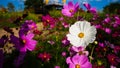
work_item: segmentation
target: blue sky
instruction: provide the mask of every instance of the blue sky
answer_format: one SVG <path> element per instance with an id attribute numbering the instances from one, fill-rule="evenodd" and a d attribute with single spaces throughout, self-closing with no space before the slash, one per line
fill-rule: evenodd
<path id="1" fill-rule="evenodd" d="M 112 2 L 120 2 L 120 0 L 65 0 L 68 2 L 69 1 L 73 1 L 74 3 L 79 2 L 80 3 L 80 7 L 84 8 L 83 7 L 82 2 L 86 2 L 90 3 L 92 7 L 96 7 L 98 11 L 99 10 L 102 10 L 104 6 L 105 6 Z M 12 2 L 15 6 L 16 10 L 20 10 L 24 8 L 24 2 L 23 4 L 24 0 L 0 0 L 0 5 L 2 5 L 6 7 L 9 2 Z M 58 1 L 59 2 L 63 1 L 62 0 L 58 0 Z M 57 0 L 49 0 L 52 1 L 57 1 Z"/>

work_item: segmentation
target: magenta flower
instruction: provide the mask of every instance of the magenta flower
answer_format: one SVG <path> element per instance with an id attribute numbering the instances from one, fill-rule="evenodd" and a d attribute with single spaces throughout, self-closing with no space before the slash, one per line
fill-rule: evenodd
<path id="1" fill-rule="evenodd" d="M 30 33 L 29 34 L 20 36 L 20 38 L 15 37 L 17 36 L 11 35 L 10 39 L 11 37 L 11 42 L 15 44 L 16 49 L 20 50 L 20 52 L 26 52 L 27 50 L 32 51 L 33 51 L 37 43 L 38 42 L 32 39 L 34 36 L 34 34 Z"/>
<path id="2" fill-rule="evenodd" d="M 105 46 L 104 43 L 100 42 L 97 44 L 101 47 L 104 47 Z"/>
<path id="3" fill-rule="evenodd" d="M 31 51 L 34 50 L 35 47 L 37 43 L 38 42 L 32 39 L 34 36 L 35 35 L 31 33 L 29 34 L 25 35 L 27 36 L 23 35 L 21 38 L 24 45 L 25 46 L 21 47 L 20 51 L 24 51 L 23 52 L 27 50 Z"/>
<path id="4" fill-rule="evenodd" d="M 60 68 L 60 66 L 56 66 L 53 68 Z"/>
<path id="5" fill-rule="evenodd" d="M 92 68 L 92 65 L 89 61 L 87 56 L 83 55 L 74 55 L 73 57 L 69 57 L 66 59 L 66 63 L 69 64 L 69 68 Z"/>
<path id="6" fill-rule="evenodd" d="M 46 26 L 50 26 L 50 29 L 55 27 L 56 23 L 56 20 L 52 17 L 49 15 L 45 15 L 47 16 L 42 16 L 43 25 Z"/>
<path id="7" fill-rule="evenodd" d="M 97 12 L 96 8 L 91 8 L 91 5 L 89 3 L 85 2 L 83 4 L 87 9 L 88 11 L 94 14 L 98 13 Z"/>
<path id="8" fill-rule="evenodd" d="M 64 52 L 66 51 L 62 52 L 62 56 L 65 57 L 66 57 L 66 52 Z"/>
<path id="9" fill-rule="evenodd" d="M 111 33 L 111 29 L 109 28 L 105 28 L 105 32 L 109 34 Z"/>
<path id="10" fill-rule="evenodd" d="M 62 14 L 69 17 L 73 17 L 73 15 L 77 12 L 79 8 L 79 4 L 77 3 L 74 5 L 71 1 L 67 3 L 69 4 L 68 5 L 64 5 L 62 10 Z"/>
<path id="11" fill-rule="evenodd" d="M 89 52 L 84 50 L 86 49 L 83 47 L 77 47 L 73 46 L 72 45 L 71 50 L 75 52 L 79 55 L 84 55 L 88 56 L 89 54 Z"/>
<path id="12" fill-rule="evenodd" d="M 62 40 L 62 45 L 65 46 L 69 45 L 70 43 L 71 42 L 67 40 L 67 37 L 64 37 Z"/>
<path id="13" fill-rule="evenodd" d="M 108 17 L 104 19 L 104 22 L 109 23 L 111 21 L 110 17 Z"/>
<path id="14" fill-rule="evenodd" d="M 43 61 L 49 61 L 51 57 L 52 56 L 48 53 L 44 52 L 45 53 L 40 53 L 38 54 L 38 58 L 39 58 Z"/>
<path id="15" fill-rule="evenodd" d="M 67 23 L 66 22 L 62 22 L 62 26 L 63 24 L 64 28 L 68 28 L 70 25 Z"/>
<path id="16" fill-rule="evenodd" d="M 111 65 L 115 66 L 119 65 L 117 64 L 120 63 L 120 58 L 118 57 L 114 54 L 108 54 L 107 56 L 108 60 Z"/>
<path id="17" fill-rule="evenodd" d="M 36 23 L 31 20 L 26 20 L 25 22 L 27 25 L 30 31 L 31 30 L 35 30 L 37 27 Z"/>
<path id="18" fill-rule="evenodd" d="M 114 52 L 117 54 L 120 50 L 120 46 L 114 46 Z"/>

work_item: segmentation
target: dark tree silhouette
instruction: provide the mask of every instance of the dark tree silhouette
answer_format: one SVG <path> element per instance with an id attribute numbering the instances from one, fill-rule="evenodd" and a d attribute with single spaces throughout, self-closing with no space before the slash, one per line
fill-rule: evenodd
<path id="1" fill-rule="evenodd" d="M 9 2 L 7 5 L 8 11 L 11 12 L 15 11 L 15 7 L 14 7 L 13 3 Z"/>
<path id="2" fill-rule="evenodd" d="M 107 13 L 111 13 L 120 14 L 120 2 L 114 2 L 116 3 L 112 3 L 104 7 L 103 12 Z"/>
<path id="3" fill-rule="evenodd" d="M 43 7 L 44 3 L 43 4 L 44 0 L 27 0 L 24 2 L 25 8 L 26 9 L 32 9 L 30 8 L 34 9 L 35 12 L 39 11 L 42 7 Z"/>

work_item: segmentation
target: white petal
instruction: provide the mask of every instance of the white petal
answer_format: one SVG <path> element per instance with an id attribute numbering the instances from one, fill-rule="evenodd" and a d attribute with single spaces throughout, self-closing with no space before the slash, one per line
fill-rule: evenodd
<path id="1" fill-rule="evenodd" d="M 72 25 L 69 29 L 70 34 L 74 35 L 78 35 L 80 31 L 78 25 L 76 23 Z"/>

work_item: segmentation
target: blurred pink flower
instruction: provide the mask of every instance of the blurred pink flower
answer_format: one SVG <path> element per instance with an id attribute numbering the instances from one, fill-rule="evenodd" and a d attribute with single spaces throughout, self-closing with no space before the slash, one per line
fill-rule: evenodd
<path id="1" fill-rule="evenodd" d="M 109 34 L 111 33 L 111 29 L 109 28 L 105 28 L 105 32 Z"/>
<path id="2" fill-rule="evenodd" d="M 87 10 L 93 14 L 96 14 L 97 12 L 96 8 L 91 8 L 91 5 L 89 3 L 85 2 L 83 4 L 87 9 Z"/>
<path id="3" fill-rule="evenodd" d="M 66 59 L 66 63 L 69 64 L 69 68 L 92 68 L 92 65 L 89 61 L 87 56 L 83 55 L 74 55 L 73 57 L 69 57 Z"/>
<path id="4" fill-rule="evenodd" d="M 70 43 L 67 39 L 67 37 L 64 37 L 62 40 L 62 46 L 66 46 L 70 44 Z"/>
<path id="5" fill-rule="evenodd" d="M 48 53 L 44 52 L 45 53 L 40 53 L 38 54 L 38 58 L 39 58 L 43 61 L 49 61 L 51 57 L 52 56 Z"/>
<path id="6" fill-rule="evenodd" d="M 120 63 L 120 58 L 118 57 L 114 54 L 108 54 L 107 57 L 108 60 L 111 65 L 115 66 L 119 65 L 117 64 Z"/>
<path id="7" fill-rule="evenodd" d="M 117 55 L 118 52 L 120 52 L 120 46 L 116 45 L 118 46 L 114 46 L 114 51 Z"/>
<path id="8" fill-rule="evenodd" d="M 79 8 L 79 4 L 77 3 L 74 5 L 71 1 L 67 3 L 69 4 L 67 6 L 66 3 L 63 7 L 62 12 L 62 14 L 69 17 L 73 17 L 73 16 L 77 11 Z"/>
<path id="9" fill-rule="evenodd" d="M 100 47 L 104 47 L 105 46 L 104 43 L 99 42 L 98 44 Z"/>
<path id="10" fill-rule="evenodd" d="M 63 24 L 64 28 L 68 28 L 70 25 L 67 23 L 66 22 L 62 22 L 62 26 Z"/>
<path id="11" fill-rule="evenodd" d="M 47 16 L 42 16 L 43 25 L 46 26 L 50 26 L 50 29 L 54 28 L 56 24 L 56 20 L 52 17 L 49 15 L 45 15 Z"/>
<path id="12" fill-rule="evenodd" d="M 60 66 L 56 66 L 53 68 L 60 68 Z"/>
<path id="13" fill-rule="evenodd" d="M 66 51 L 62 52 L 62 56 L 65 57 L 66 57 L 66 52 L 64 52 Z"/>
<path id="14" fill-rule="evenodd" d="M 103 22 L 110 23 L 111 20 L 110 17 L 108 17 L 103 20 L 105 21 Z"/>

